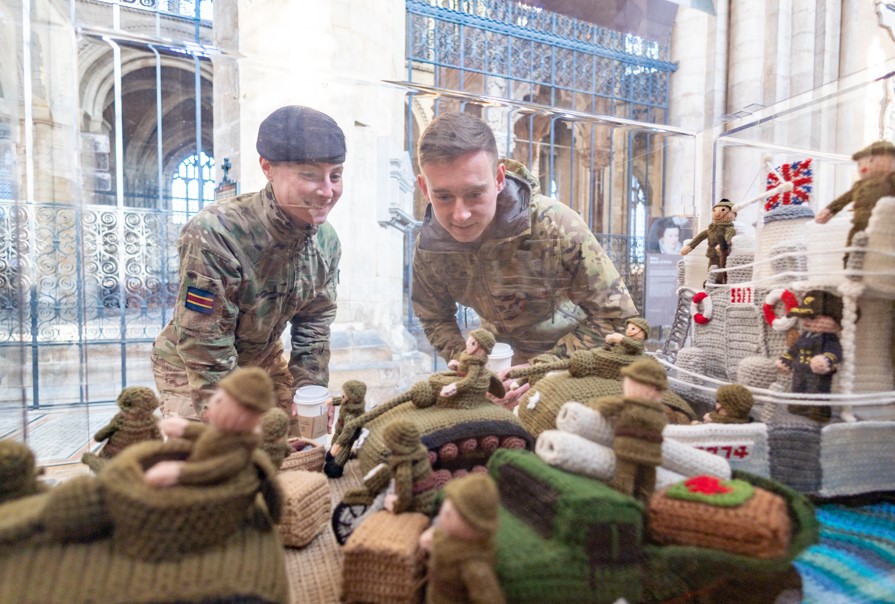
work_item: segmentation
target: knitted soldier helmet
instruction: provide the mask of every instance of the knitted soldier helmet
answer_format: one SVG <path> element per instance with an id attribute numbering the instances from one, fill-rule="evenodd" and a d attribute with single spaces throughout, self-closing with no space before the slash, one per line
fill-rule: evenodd
<path id="1" fill-rule="evenodd" d="M 224 390 L 245 407 L 255 411 L 260 414 L 271 408 L 274 401 L 273 384 L 271 379 L 265 371 L 259 367 L 237 368 L 218 383 L 218 387 Z"/>
<path id="2" fill-rule="evenodd" d="M 267 440 L 273 440 L 285 437 L 287 435 L 289 427 L 289 417 L 286 412 L 277 407 L 273 407 L 262 414 L 260 425 L 263 438 Z"/>
<path id="3" fill-rule="evenodd" d="M 644 318 L 640 317 L 634 317 L 626 320 L 626 325 L 630 323 L 636 326 L 644 332 L 645 339 L 648 339 L 650 334 L 650 325 Z"/>
<path id="4" fill-rule="evenodd" d="M 477 531 L 490 537 L 495 534 L 498 526 L 499 496 L 497 488 L 492 478 L 485 473 L 474 473 L 463 477 L 451 480 L 444 487 L 445 497 L 450 500 L 461 517 Z"/>
<path id="5" fill-rule="evenodd" d="M 665 369 L 656 361 L 650 358 L 646 358 L 637 361 L 621 369 L 620 373 L 624 376 L 628 377 L 638 382 L 651 385 L 661 390 L 667 390 L 667 375 Z"/>
<path id="6" fill-rule="evenodd" d="M 405 455 L 414 452 L 421 446 L 420 433 L 418 428 L 410 420 L 396 419 L 387 425 L 383 433 L 383 438 L 386 445 L 394 454 L 401 455 Z"/>
<path id="7" fill-rule="evenodd" d="M 482 328 L 471 331 L 469 335 L 475 339 L 480 344 L 487 354 L 491 353 L 496 342 L 494 335 L 490 332 Z"/>
<path id="8" fill-rule="evenodd" d="M 730 384 L 719 387 L 716 396 L 718 404 L 725 410 L 730 417 L 747 419 L 753 405 L 753 395 L 748 389 L 739 384 Z"/>
<path id="9" fill-rule="evenodd" d="M 343 384 L 342 389 L 345 396 L 355 402 L 363 402 L 365 398 L 367 387 L 365 383 L 358 380 L 349 380 Z"/>
<path id="10" fill-rule="evenodd" d="M 0 445 L 0 503 L 39 492 L 40 488 L 36 480 L 37 472 L 35 466 L 35 457 L 32 451 L 24 444 L 10 440 L 1 440 Z"/>
<path id="11" fill-rule="evenodd" d="M 158 400 L 155 394 L 151 389 L 143 387 L 126 387 L 119 395 L 117 399 L 117 404 L 122 410 L 129 409 L 139 409 L 151 411 L 158 407 Z"/>
<path id="12" fill-rule="evenodd" d="M 880 141 L 876 141 L 864 148 L 854 153 L 852 158 L 855 162 L 865 157 L 876 155 L 890 155 L 895 156 L 895 145 L 889 141 L 882 140 Z"/>
<path id="13" fill-rule="evenodd" d="M 831 293 L 821 290 L 811 290 L 806 293 L 800 305 L 789 310 L 787 316 L 791 317 L 793 316 L 801 318 L 813 318 L 819 315 L 824 315 L 832 318 L 839 324 L 842 319 L 842 303 L 841 298 Z"/>

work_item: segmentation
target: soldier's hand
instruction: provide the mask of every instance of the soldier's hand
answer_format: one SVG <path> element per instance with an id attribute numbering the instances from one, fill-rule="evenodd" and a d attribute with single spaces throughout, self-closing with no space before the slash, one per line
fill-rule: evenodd
<path id="1" fill-rule="evenodd" d="M 457 385 L 453 383 L 447 385 L 442 388 L 439 395 L 445 398 L 449 398 L 455 395 L 457 391 Z"/>
<path id="2" fill-rule="evenodd" d="M 513 388 L 514 380 L 505 380 L 504 385 L 507 392 L 503 398 L 498 398 L 488 392 L 484 395 L 493 403 L 499 405 L 509 410 L 511 410 L 517 406 L 520 398 L 530 389 L 530 384 L 526 383 Z"/>
<path id="3" fill-rule="evenodd" d="M 813 373 L 821 375 L 826 375 L 832 371 L 832 367 L 828 358 L 822 355 L 816 355 L 810 359 L 810 368 Z"/>
<path id="4" fill-rule="evenodd" d="M 421 549 L 426 552 L 431 551 L 433 541 L 434 531 L 434 527 L 428 527 L 420 536 L 419 540 L 419 544 Z"/>
<path id="5" fill-rule="evenodd" d="M 692 248 L 688 245 L 684 245 L 680 251 L 680 255 L 685 255 L 689 254 L 692 250 Z"/>
<path id="6" fill-rule="evenodd" d="M 332 398 L 327 400 L 327 433 L 332 434 L 335 415 L 335 406 Z"/>
<path id="7" fill-rule="evenodd" d="M 447 368 L 450 370 L 455 371 L 459 368 L 459 361 L 455 359 L 451 359 L 447 364 Z"/>
<path id="8" fill-rule="evenodd" d="M 178 482 L 182 466 L 184 462 L 178 461 L 161 461 L 148 469 L 144 474 L 144 482 L 153 486 L 164 487 L 176 485 Z"/>
<path id="9" fill-rule="evenodd" d="M 189 420 L 181 417 L 168 417 L 160 420 L 159 424 L 159 428 L 162 433 L 169 437 L 179 437 L 183 436 L 186 427 L 189 423 Z"/>
<path id="10" fill-rule="evenodd" d="M 605 336 L 605 342 L 612 344 L 618 344 L 622 342 L 623 338 L 622 334 L 616 333 L 612 333 Z"/>
<path id="11" fill-rule="evenodd" d="M 780 373 L 788 373 L 791 371 L 791 367 L 785 363 L 780 359 L 776 359 L 775 366 Z"/>
<path id="12" fill-rule="evenodd" d="M 395 503 L 397 502 L 398 498 L 397 494 L 390 493 L 385 496 L 384 502 L 384 508 L 390 512 L 394 512 Z"/>
<path id="13" fill-rule="evenodd" d="M 824 208 L 818 212 L 815 218 L 816 223 L 824 224 L 828 222 L 833 216 L 833 212 L 826 208 Z"/>

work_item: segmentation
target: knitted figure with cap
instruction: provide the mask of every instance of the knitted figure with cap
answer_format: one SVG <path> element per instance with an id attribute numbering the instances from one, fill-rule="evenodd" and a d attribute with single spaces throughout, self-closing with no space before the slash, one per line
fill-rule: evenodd
<path id="1" fill-rule="evenodd" d="M 707 244 L 706 256 L 709 260 L 709 268 L 715 266 L 725 269 L 727 256 L 730 252 L 731 241 L 736 233 L 733 221 L 736 217 L 736 213 L 733 208 L 733 203 L 727 199 L 723 199 L 712 207 L 712 222 L 706 229 L 698 234 L 686 245 L 681 250 L 681 255 L 687 255 L 700 243 L 705 240 Z M 727 283 L 726 273 L 721 271 L 718 275 L 718 283 Z"/>
<path id="2" fill-rule="evenodd" d="M 384 508 L 394 513 L 419 512 L 428 515 L 432 514 L 438 487 L 431 468 L 426 448 L 422 445 L 419 429 L 409 420 L 397 419 L 386 427 L 383 436 L 390 453 L 387 464 L 394 483 L 394 491 L 385 496 Z"/>
<path id="3" fill-rule="evenodd" d="M 485 366 L 496 342 L 495 337 L 488 331 L 484 329 L 475 329 L 467 336 L 465 352 L 461 353 L 459 361 L 453 360 L 447 365 L 462 379 L 442 387 L 439 393 L 441 397 L 450 398 L 457 394 L 472 391 L 488 392 L 490 387 L 492 374 Z"/>
<path id="4" fill-rule="evenodd" d="M 43 473 L 43 469 L 37 469 L 35 465 L 35 457 L 32 451 L 24 444 L 10 440 L 0 440 L 0 504 L 20 498 L 36 494 L 46 490 L 46 486 L 38 480 L 38 476 Z"/>
<path id="5" fill-rule="evenodd" d="M 272 407 L 274 402 L 273 382 L 265 371 L 256 367 L 237 369 L 218 383 L 218 388 L 209 401 L 205 416 L 208 425 L 190 421 L 183 418 L 166 418 L 160 422 L 161 429 L 169 437 L 184 438 L 193 442 L 192 450 L 185 461 L 162 461 L 145 470 L 144 481 L 151 485 L 163 487 L 179 484 L 188 485 L 208 485 L 227 481 L 243 471 L 255 472 L 250 463 L 253 451 L 259 446 L 260 438 L 255 430 L 263 413 Z"/>
<path id="6" fill-rule="evenodd" d="M 625 334 L 615 333 L 609 334 L 605 336 L 605 343 L 603 348 L 607 350 L 615 349 L 626 354 L 638 355 L 643 354 L 644 346 L 644 341 L 649 338 L 650 330 L 650 325 L 646 320 L 640 317 L 634 317 L 626 320 L 625 325 Z"/>
<path id="7" fill-rule="evenodd" d="M 615 475 L 611 486 L 621 492 L 647 501 L 655 489 L 656 467 L 662 464 L 662 431 L 668 421 L 662 402 L 662 392 L 667 389 L 667 377 L 664 369 L 656 360 L 645 358 L 620 369 L 623 376 L 623 397 L 612 396 L 595 399 L 588 404 L 614 424 L 613 450 L 616 457 Z"/>
<path id="8" fill-rule="evenodd" d="M 420 547 L 430 552 L 426 604 L 489 602 L 496 604 L 506 602 L 495 572 L 496 545 L 495 538 L 498 529 L 499 495 L 493 479 L 485 474 L 473 474 L 448 482 L 444 489 L 445 498 L 433 527 L 426 530 L 420 537 Z"/>
<path id="9" fill-rule="evenodd" d="M 158 399 L 153 391 L 144 387 L 130 387 L 124 389 L 118 396 L 117 403 L 120 410 L 109 423 L 96 432 L 93 438 L 96 442 L 106 442 L 97 454 L 85 453 L 81 460 L 95 472 L 99 470 L 106 461 L 114 457 L 127 446 L 148 440 L 161 440 L 162 436 L 158 426 L 158 421 L 154 413 L 158 406 Z"/>
<path id="10" fill-rule="evenodd" d="M 836 214 L 851 203 L 853 208 L 852 227 L 848 234 L 847 245 L 851 245 L 854 235 L 866 229 L 872 212 L 878 200 L 883 197 L 895 196 L 895 145 L 888 141 L 877 141 L 853 154 L 852 159 L 857 162 L 859 180 L 845 193 L 837 198 L 817 214 L 815 221 L 822 224 L 827 222 Z M 844 257 L 847 262 L 848 253 Z"/>
<path id="11" fill-rule="evenodd" d="M 802 329 L 802 333 L 789 349 L 776 360 L 776 368 L 782 373 L 792 373 L 792 392 L 801 393 L 831 393 L 833 375 L 837 372 L 842 358 L 842 348 L 838 335 L 842 318 L 842 301 L 839 297 L 819 289 L 807 292 L 800 306 L 792 308 L 787 315 L 799 317 Z M 822 423 L 828 421 L 831 416 L 831 408 L 827 406 L 813 406 L 789 405 L 788 410 L 792 413 L 805 416 Z"/>
<path id="12" fill-rule="evenodd" d="M 293 449 L 288 442 L 290 419 L 287 413 L 278 407 L 274 407 L 263 413 L 260 418 L 261 440 L 259 449 L 268 455 L 273 465 L 276 469 L 280 468 L 286 456 L 292 453 Z"/>
<path id="13" fill-rule="evenodd" d="M 730 384 L 719 387 L 716 394 L 716 404 L 715 411 L 704 414 L 704 421 L 712 423 L 748 423 L 750 420 L 749 416 L 754 402 L 752 393 L 742 385 L 736 384 Z"/>

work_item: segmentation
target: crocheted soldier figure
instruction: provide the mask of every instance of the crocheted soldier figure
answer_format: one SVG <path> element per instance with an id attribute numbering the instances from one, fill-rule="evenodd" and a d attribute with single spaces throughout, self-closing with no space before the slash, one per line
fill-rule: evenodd
<path id="1" fill-rule="evenodd" d="M 776 360 L 776 368 L 783 373 L 792 373 L 792 392 L 801 393 L 831 393 L 833 375 L 837 372 L 842 358 L 842 349 L 838 334 L 842 317 L 842 303 L 839 297 L 819 289 L 807 292 L 800 306 L 791 309 L 787 315 L 799 317 L 802 329 L 802 333 L 789 349 Z M 792 413 L 805 416 L 822 423 L 828 421 L 831 416 L 831 408 L 827 406 L 813 406 L 789 405 L 788 410 Z"/>
<path id="2" fill-rule="evenodd" d="M 387 464 L 394 482 L 394 492 L 387 495 L 384 503 L 386 509 L 395 513 L 410 512 L 419 512 L 427 515 L 431 515 L 438 490 L 438 486 L 431 468 L 427 451 L 421 442 L 419 429 L 409 420 L 396 419 L 386 427 L 383 434 L 384 441 L 390 452 Z"/>
<path id="3" fill-rule="evenodd" d="M 635 362 L 621 369 L 623 380 L 623 396 L 601 397 L 588 404 L 614 423 L 613 451 L 616 457 L 615 475 L 612 485 L 616 490 L 647 501 L 655 489 L 656 469 L 662 462 L 662 431 L 668 421 L 662 402 L 662 392 L 667 389 L 667 379 L 665 370 L 659 363 L 649 357 Z"/>
<path id="4" fill-rule="evenodd" d="M 449 481 L 444 488 L 445 498 L 433 527 L 426 530 L 420 537 L 420 547 L 430 552 L 426 604 L 446 604 L 479 603 L 499 604 L 505 602 L 495 570 L 495 537 L 498 528 L 499 494 L 493 479 L 485 474 L 473 474 Z"/>
<path id="5" fill-rule="evenodd" d="M 606 350 L 616 350 L 625 354 L 638 355 L 643 354 L 644 348 L 644 341 L 648 339 L 650 331 L 650 325 L 646 320 L 640 317 L 626 319 L 625 328 L 625 334 L 615 333 L 609 334 L 605 336 L 605 343 L 603 347 Z"/>
<path id="6" fill-rule="evenodd" d="M 467 338 L 465 352 L 460 354 L 459 361 L 453 359 L 448 363 L 448 367 L 454 370 L 461 379 L 442 387 L 439 393 L 441 397 L 448 398 L 469 392 L 478 392 L 482 394 L 489 391 L 492 373 L 485 366 L 496 342 L 492 333 L 484 329 L 472 330 Z"/>
<path id="7" fill-rule="evenodd" d="M 815 221 L 822 224 L 827 222 L 836 214 L 851 203 L 853 208 L 852 227 L 848 234 L 847 245 L 851 245 L 854 235 L 866 229 L 871 214 L 878 200 L 883 197 L 895 195 L 895 145 L 888 141 L 877 141 L 853 154 L 852 159 L 857 162 L 859 180 L 845 193 L 837 198 L 817 214 Z M 848 255 L 846 253 L 843 261 L 847 263 Z"/>
<path id="8" fill-rule="evenodd" d="M 85 453 L 81 461 L 86 464 L 96 473 L 107 461 L 114 457 L 128 445 L 149 440 L 161 440 L 162 436 L 158 426 L 158 421 L 154 413 L 158 406 L 158 399 L 153 391 L 144 387 L 130 387 L 125 389 L 118 395 L 117 403 L 120 410 L 107 425 L 97 431 L 93 438 L 97 442 L 107 441 L 97 454 Z"/>
<path id="9" fill-rule="evenodd" d="M 272 407 L 274 402 L 273 383 L 265 371 L 256 367 L 237 369 L 219 382 L 217 390 L 209 401 L 205 417 L 209 425 L 199 423 L 176 417 L 166 418 L 159 425 L 168 437 L 181 437 L 194 442 L 192 451 L 185 461 L 162 461 L 145 470 L 144 480 L 153 486 L 192 485 L 206 485 L 222 483 L 245 471 L 254 472 L 251 462 L 252 453 L 261 440 L 255 430 L 263 413 Z"/>
<path id="10" fill-rule="evenodd" d="M 726 265 L 726 259 L 730 251 L 731 240 L 737 234 L 733 224 L 736 214 L 733 210 L 733 203 L 727 199 L 723 199 L 712 207 L 712 223 L 703 231 L 698 234 L 686 245 L 681 250 L 681 255 L 687 255 L 700 243 L 705 240 L 707 244 L 706 256 L 709 260 L 709 268 L 716 266 L 724 269 Z M 726 272 L 720 272 L 718 276 L 718 282 L 723 284 L 727 282 Z"/>
<path id="11" fill-rule="evenodd" d="M 747 423 L 751 421 L 749 417 L 754 401 L 752 393 L 742 385 L 736 384 L 730 384 L 719 387 L 716 394 L 716 410 L 705 414 L 704 421 L 714 423 Z"/>
<path id="12" fill-rule="evenodd" d="M 339 418 L 332 433 L 331 443 L 339 443 L 337 450 L 344 448 L 348 452 L 360 436 L 363 427 L 354 428 L 350 435 L 344 432 L 346 425 L 364 414 L 366 405 L 365 399 L 367 387 L 365 383 L 357 380 L 348 380 L 342 386 L 343 396 L 332 398 L 332 407 L 340 406 Z M 333 452 L 327 451 L 325 457 L 324 471 L 329 478 L 336 478 L 342 476 L 344 464 L 337 464 Z"/>
<path id="13" fill-rule="evenodd" d="M 288 442 L 290 419 L 287 413 L 278 407 L 274 407 L 263 413 L 260 419 L 261 437 L 260 449 L 267 454 L 276 470 L 280 468 L 286 456 L 292 453 L 293 449 Z"/>
<path id="14" fill-rule="evenodd" d="M 32 451 L 24 444 L 10 440 L 0 440 L 0 504 L 45 491 L 47 487 L 37 479 L 43 473 L 43 469 L 37 469 L 35 465 L 35 457 Z"/>

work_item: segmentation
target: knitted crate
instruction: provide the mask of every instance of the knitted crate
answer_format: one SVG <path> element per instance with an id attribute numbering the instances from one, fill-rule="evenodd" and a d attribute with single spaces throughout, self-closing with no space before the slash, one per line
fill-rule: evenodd
<path id="1" fill-rule="evenodd" d="M 824 426 L 821 432 L 820 461 L 822 472 L 822 480 L 819 496 L 828 497 L 873 492 L 895 491 L 895 469 L 892 464 L 895 459 L 895 421 L 862 421 L 851 423 L 834 423 Z"/>
<path id="2" fill-rule="evenodd" d="M 367 518 L 351 535 L 344 548 L 342 601 L 390 604 L 419 604 L 425 571 L 424 553 L 419 546 L 419 537 L 431 522 L 427 516 L 413 512 L 396 514 L 386 511 L 379 511 Z"/>
<path id="3" fill-rule="evenodd" d="M 325 450 L 323 446 L 311 440 L 296 437 L 288 439 L 288 443 L 294 452 L 285 457 L 279 471 L 302 470 L 312 472 L 321 472 L 324 464 Z"/>
<path id="4" fill-rule="evenodd" d="M 665 426 L 662 437 L 687 444 L 726 459 L 731 469 L 743 471 L 766 477 L 770 476 L 767 425 L 758 421 L 744 424 L 730 424 L 708 423 L 688 426 L 678 425 Z"/>
<path id="5" fill-rule="evenodd" d="M 323 473 L 295 470 L 278 474 L 278 480 L 284 493 L 284 506 L 278 530 L 285 546 L 303 547 L 309 543 L 327 526 L 332 510 L 331 496 L 327 478 Z"/>
<path id="6" fill-rule="evenodd" d="M 763 559 L 777 558 L 787 552 L 792 531 L 791 520 L 788 513 L 786 501 L 781 497 L 758 487 L 753 487 L 753 495 L 745 501 L 736 506 L 720 506 L 698 501 L 678 499 L 668 496 L 668 488 L 653 494 L 650 500 L 648 515 L 648 530 L 650 536 L 656 543 L 700 547 Z"/>

